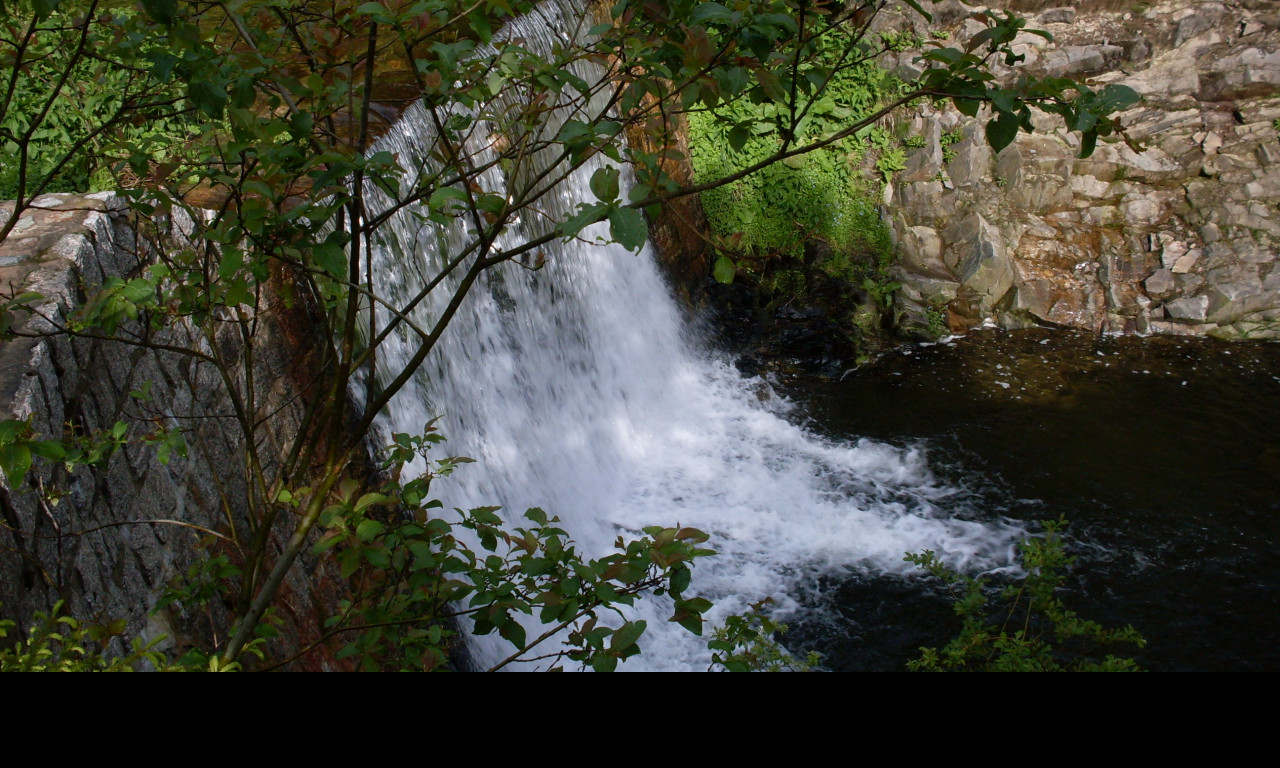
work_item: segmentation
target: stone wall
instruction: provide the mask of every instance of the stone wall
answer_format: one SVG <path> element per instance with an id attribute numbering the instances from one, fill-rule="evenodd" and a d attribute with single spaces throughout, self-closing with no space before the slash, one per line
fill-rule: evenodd
<path id="1" fill-rule="evenodd" d="M 151 613 L 164 588 L 199 558 L 233 549 L 187 525 L 230 533 L 230 520 L 242 521 L 245 513 L 245 435 L 233 417 L 224 379 L 212 365 L 185 355 L 122 343 L 55 336 L 14 340 L 0 345 L 0 419 L 29 419 L 43 437 L 93 433 L 124 421 L 131 439 L 141 437 L 161 426 L 184 429 L 189 453 L 161 464 L 153 447 L 131 444 L 94 469 L 81 467 L 69 476 L 63 467 L 43 463 L 20 488 L 11 488 L 0 479 L 0 602 L 4 617 L 24 622 L 62 597 L 73 615 L 87 619 L 127 619 L 126 637 L 168 636 L 163 647 L 180 653 L 190 643 L 208 647 L 225 637 L 227 608 L 216 599 L 203 611 L 183 611 L 180 606 Z M 5 290 L 32 290 L 47 297 L 39 310 L 53 322 L 31 317 L 19 326 L 25 332 L 53 331 L 109 276 L 134 277 L 152 260 L 120 198 L 107 194 L 40 197 L 0 247 L 0 285 Z M 269 297 L 257 319 L 255 368 L 262 426 L 254 435 L 265 457 L 279 457 L 290 443 L 307 398 L 313 333 L 303 310 Z M 290 648 L 314 638 L 343 588 L 336 574 L 312 561 L 295 568 L 284 591 L 282 615 Z M 149 340 L 211 352 L 209 345 L 175 330 Z M 219 339 L 220 351 L 235 359 L 238 340 L 233 332 Z M 333 660 L 319 655 L 303 662 L 313 668 L 333 668 Z M 39 489 L 65 491 L 58 499 L 43 498 Z M 235 386 L 244 385 L 243 370 L 231 373 Z"/>
<path id="2" fill-rule="evenodd" d="M 907 130 L 926 138 L 886 194 L 887 209 L 901 251 L 899 307 L 908 326 L 924 329 L 943 316 L 955 332 L 991 319 L 1008 328 L 1040 323 L 1099 331 L 1209 335 L 1225 338 L 1280 338 L 1280 138 L 1280 6 L 1270 0 L 1165 0 L 1153 3 L 1022 0 L 1016 9 L 1030 14 L 1029 26 L 1053 33 L 1053 43 L 1027 34 L 1016 45 L 1033 75 L 1067 75 L 1094 84 L 1125 83 L 1140 93 L 1144 101 L 1121 117 L 1138 151 L 1121 142 L 1104 140 L 1089 159 L 1078 159 L 1078 138 L 1061 128 L 1057 117 L 1037 117 L 1036 130 L 993 157 L 985 141 L 982 118 L 967 119 L 949 107 L 918 112 Z M 944 14 L 944 35 L 961 42 L 983 27 L 962 13 Z M 916 65 L 905 55 L 895 65 L 908 76 Z"/>

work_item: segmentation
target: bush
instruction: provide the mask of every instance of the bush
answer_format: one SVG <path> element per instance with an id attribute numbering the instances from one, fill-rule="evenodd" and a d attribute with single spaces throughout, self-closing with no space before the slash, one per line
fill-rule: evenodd
<path id="1" fill-rule="evenodd" d="M 940 561 L 931 550 L 905 557 L 958 592 L 954 611 L 963 619 L 960 633 L 943 648 L 922 648 L 922 657 L 907 664 L 912 671 L 1140 671 L 1135 661 L 1102 651 L 1122 644 L 1145 648 L 1145 639 L 1131 626 L 1110 630 L 1067 609 L 1058 593 L 1075 558 L 1066 554 L 1060 531 L 1066 524 L 1065 518 L 1057 521 L 1044 521 L 1045 535 L 1025 540 L 1019 547 L 1026 578 L 1001 590 L 999 607 L 989 605 L 987 579 L 959 575 Z"/>

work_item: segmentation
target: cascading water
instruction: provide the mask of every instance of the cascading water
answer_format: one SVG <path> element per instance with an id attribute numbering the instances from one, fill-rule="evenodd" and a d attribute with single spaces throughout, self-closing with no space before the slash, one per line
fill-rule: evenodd
<path id="1" fill-rule="evenodd" d="M 770 595 L 783 615 L 813 601 L 808 591 L 823 574 L 903 572 L 903 553 L 932 547 L 965 569 L 1007 566 L 1018 532 L 1009 525 L 958 521 L 936 505 L 957 491 L 935 481 L 922 454 L 869 441 L 842 443 L 820 439 L 786 419 L 787 407 L 760 378 L 746 378 L 694 341 L 647 248 L 636 255 L 612 244 L 587 244 L 608 233 L 598 224 L 566 244 L 557 239 L 544 248 L 545 266 L 535 271 L 509 262 L 489 271 L 470 293 L 437 348 L 381 419 L 378 430 L 415 433 L 436 416 L 451 453 L 477 459 L 432 488 L 449 508 L 501 504 L 511 520 L 533 505 L 559 516 L 584 553 L 594 558 L 610 552 L 618 533 L 635 534 L 648 525 L 692 525 L 710 533 L 717 556 L 697 563 L 692 591 L 718 603 L 710 622 Z M 379 291 L 403 307 L 468 241 L 465 222 L 452 227 L 425 226 L 408 211 L 381 232 L 374 248 Z M 633 610 L 649 622 L 642 653 L 623 668 L 705 669 L 710 658 L 704 640 L 667 621 L 670 605 L 650 596 Z M 595 163 L 589 163 L 538 201 L 539 214 L 513 225 L 494 246 L 506 250 L 551 230 L 547 219 L 565 219 L 585 199 Z M 503 30 L 532 49 L 549 51 L 580 23 L 581 11 L 549 3 Z M 431 115 L 419 104 L 373 150 L 394 152 L 405 166 L 428 156 L 436 140 Z M 415 336 L 398 334 L 379 353 L 377 377 L 394 377 L 416 349 Z M 481 668 L 507 656 L 512 648 L 495 635 L 473 640 L 472 656 Z M 413 310 L 422 326 L 439 316 L 451 292 L 448 280 Z M 487 188 L 519 193 L 496 167 L 481 182 Z M 552 137 L 571 110 L 565 107 L 538 130 Z M 470 145 L 480 158 L 493 137 L 476 135 Z M 602 74 L 579 61 L 577 75 L 589 80 Z"/>

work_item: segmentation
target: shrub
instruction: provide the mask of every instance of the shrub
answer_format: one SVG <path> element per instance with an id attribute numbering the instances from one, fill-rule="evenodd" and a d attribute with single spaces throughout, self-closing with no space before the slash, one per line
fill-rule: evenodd
<path id="1" fill-rule="evenodd" d="M 941 649 L 923 647 L 921 658 L 907 664 L 912 671 L 1139 671 L 1135 661 L 1102 651 L 1122 644 L 1145 648 L 1145 639 L 1131 626 L 1110 630 L 1067 609 L 1058 593 L 1065 581 L 1064 573 L 1076 559 L 1066 554 L 1060 532 L 1067 521 L 1044 521 L 1045 535 L 1026 540 L 1019 546 L 1026 577 L 1000 591 L 1001 606 L 990 606 L 986 579 L 961 576 L 941 562 L 932 550 L 909 555 L 905 558 L 958 592 L 954 611 L 963 619 L 960 633 Z"/>

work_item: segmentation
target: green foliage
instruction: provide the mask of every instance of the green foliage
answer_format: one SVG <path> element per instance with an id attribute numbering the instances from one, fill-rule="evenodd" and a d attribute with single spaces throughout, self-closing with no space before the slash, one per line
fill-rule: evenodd
<path id="1" fill-rule="evenodd" d="M 902 52 L 919 47 L 923 41 L 913 32 L 909 30 L 901 31 L 888 31 L 880 33 L 880 40 L 885 50 L 896 52 Z"/>
<path id="2" fill-rule="evenodd" d="M 707 644 L 713 652 L 712 663 L 708 671 L 747 672 L 752 671 L 783 672 L 805 672 L 815 670 L 821 662 L 821 655 L 812 651 L 802 659 L 796 659 L 774 639 L 788 632 L 787 625 L 774 620 L 766 613 L 766 607 L 773 602 L 770 597 L 752 605 L 747 613 L 728 617 L 723 625 L 715 629 L 712 641 Z"/>
<path id="3" fill-rule="evenodd" d="M 583 557 L 557 519 L 536 508 L 524 512 L 525 525 L 508 526 L 495 506 L 453 511 L 453 520 L 446 519 L 441 503 L 430 497 L 432 483 L 470 460 L 459 456 L 433 460 L 428 471 L 402 484 L 398 479 L 406 461 L 421 457 L 444 440 L 430 424 L 423 435 L 396 434 L 383 468 L 392 479 L 377 491 L 361 493 L 355 481 L 345 481 L 319 519 L 325 534 L 312 546 L 317 555 L 331 554 L 354 589 L 326 624 L 327 636 L 345 640 L 335 658 L 352 658 L 362 670 L 430 671 L 448 669 L 449 650 L 461 625 L 478 635 L 496 633 L 512 644 L 512 655 L 502 665 L 531 657 L 553 666 L 565 660 L 599 671 L 612 671 L 619 662 L 639 653 L 645 622 L 628 620 L 620 610 L 647 592 L 672 596 L 672 621 L 699 635 L 710 601 L 687 594 L 696 559 L 715 554 L 702 546 L 708 535 L 693 528 L 647 528 L 643 537 L 628 541 L 618 538 L 616 552 L 594 560 Z M 212 599 L 231 592 L 242 573 L 223 554 L 194 563 L 185 578 L 173 584 L 155 610 L 178 604 L 185 609 L 198 609 Z M 257 641 L 246 647 L 269 669 L 283 662 L 263 658 L 261 642 L 275 635 L 272 621 L 258 627 Z M 218 656 L 196 650 L 179 661 L 184 668 L 216 668 Z M 277 492 L 279 503 L 293 506 L 309 489 Z M 547 630 L 530 637 L 520 616 L 532 616 Z M 539 647 L 553 640 L 560 646 L 544 651 Z"/>
<path id="4" fill-rule="evenodd" d="M 106 648 L 112 640 L 121 636 L 126 628 L 122 619 L 105 623 L 86 623 L 61 614 L 65 604 L 60 600 L 49 613 L 38 612 L 25 638 L 17 641 L 12 647 L 0 650 L 0 672 L 125 672 L 152 669 L 165 671 L 175 669 L 155 647 L 159 639 L 147 644 L 136 638 L 124 654 L 109 653 Z M 0 638 L 6 638 L 15 627 L 12 621 L 0 620 Z"/>
<path id="5" fill-rule="evenodd" d="M 987 579 L 962 576 L 943 564 L 932 551 L 910 554 L 904 558 L 959 591 L 954 608 L 963 621 L 960 633 L 941 649 L 922 647 L 922 657 L 908 665 L 912 671 L 1138 671 L 1135 661 L 1102 652 L 1117 645 L 1145 646 L 1145 640 L 1131 625 L 1117 630 L 1105 628 L 1066 609 L 1058 593 L 1075 558 L 1067 555 L 1059 532 L 1066 523 L 1062 520 L 1044 522 L 1045 535 L 1024 541 L 1020 547 L 1026 578 L 1005 588 L 1000 594 L 1002 605 L 994 609 L 988 605 Z"/>
<path id="6" fill-rule="evenodd" d="M 873 277 L 864 278 L 863 287 L 871 296 L 881 309 L 888 309 L 892 304 L 892 295 L 902 287 L 900 283 L 892 282 L 881 276 L 880 279 Z"/>
<path id="7" fill-rule="evenodd" d="M 963 140 L 963 132 L 958 129 L 941 134 L 940 141 L 944 163 L 950 163 L 956 156 L 955 144 Z"/>
<path id="8" fill-rule="evenodd" d="M 440 514 L 442 504 L 430 498 L 430 484 L 469 459 L 449 457 L 431 462 L 431 470 L 403 484 L 393 479 L 377 492 L 356 496 L 355 484 L 348 484 L 320 518 L 326 533 L 315 546 L 318 553 L 333 548 L 344 575 L 361 586 L 329 624 L 335 632 L 354 634 L 337 656 L 357 658 L 362 668 L 375 669 L 388 664 L 413 671 L 444 668 L 456 620 L 466 616 L 475 635 L 499 634 L 512 645 L 512 654 L 502 665 L 528 657 L 539 645 L 563 632 L 563 647 L 532 655 L 544 661 L 564 659 L 598 671 L 612 671 L 620 661 L 639 653 L 645 623 L 628 620 L 619 610 L 647 591 L 673 597 L 673 621 L 700 635 L 703 614 L 712 604 L 686 594 L 695 560 L 715 553 L 700 546 L 708 536 L 693 528 L 646 528 L 644 538 L 616 542 L 617 552 L 593 560 L 581 556 L 557 518 L 537 508 L 524 512 L 524 526 L 507 526 L 494 506 L 456 511 L 452 523 Z M 440 437 L 430 425 L 422 436 L 396 435 L 384 469 L 397 478 L 405 460 L 415 455 L 424 459 Z M 548 631 L 529 637 L 519 616 L 534 616 Z"/>
<path id="9" fill-rule="evenodd" d="M 947 332 L 948 328 L 946 320 L 946 311 L 945 307 L 934 305 L 926 307 L 927 332 L 930 337 L 936 339 L 942 336 Z"/>
<path id="10" fill-rule="evenodd" d="M 196 560 L 188 568 L 184 577 L 174 579 L 167 587 L 153 609 L 153 613 L 164 610 L 176 603 L 184 607 L 199 607 L 204 606 L 216 597 L 228 594 L 232 588 L 232 580 L 243 574 L 240 568 L 234 565 L 226 554 L 217 554 L 206 558 Z"/>
<path id="11" fill-rule="evenodd" d="M 739 181 L 702 193 L 702 202 L 714 233 L 727 239 L 741 232 L 734 251 L 773 256 L 800 256 L 806 239 L 821 238 L 845 254 L 866 249 L 869 240 L 879 240 L 882 227 L 872 212 L 878 190 L 858 173 L 857 166 L 863 151 L 859 141 L 848 137 L 820 149 L 768 167 Z M 690 117 L 690 152 L 698 182 L 716 181 L 771 156 L 788 140 L 820 140 L 873 111 L 898 91 L 899 84 L 870 60 L 849 66 L 841 59 L 847 40 L 831 34 L 818 40 L 810 79 L 824 85 L 797 110 L 804 114 L 795 121 L 784 105 L 738 100 Z M 728 270 L 719 269 L 716 277 L 729 276 Z M 749 262 L 739 262 L 737 267 L 751 269 Z"/>
<path id="12" fill-rule="evenodd" d="M 151 172 L 151 166 L 171 163 L 179 147 L 203 134 L 179 88 L 149 64 L 169 55 L 148 31 L 149 21 L 132 9 L 114 4 L 96 4 L 90 24 L 90 3 L 66 1 L 48 4 L 20 2 L 0 6 L 0 57 L 20 58 L 9 97 L 0 102 L 0 200 L 47 192 L 96 191 L 116 187 L 118 167 L 131 157 L 142 158 L 141 177 Z M 83 50 L 94 51 L 94 56 L 80 55 Z"/>
<path id="13" fill-rule="evenodd" d="M 1011 88 L 999 88 L 993 74 L 986 69 L 987 59 L 994 57 L 1013 67 L 1025 60 L 1025 54 L 1015 54 L 1010 46 L 1019 34 L 1033 34 L 1052 41 L 1052 36 L 1046 31 L 1026 28 L 1026 21 L 1010 12 L 987 10 L 972 15 L 986 27 L 965 42 L 964 48 L 945 47 L 941 41 L 929 41 L 931 48 L 920 57 L 928 66 L 917 83 L 927 91 L 950 94 L 957 110 L 973 118 L 984 103 L 991 107 L 992 115 L 986 125 L 986 138 L 997 153 L 1014 141 L 1019 131 L 1032 132 L 1031 109 L 1036 108 L 1062 117 L 1068 129 L 1082 133 L 1080 158 L 1090 157 L 1099 138 L 1122 133 L 1120 124 L 1113 116 L 1137 103 L 1141 97 L 1128 86 L 1107 83 L 1100 92 L 1068 78 L 1022 78 Z"/>
<path id="14" fill-rule="evenodd" d="M 876 164 L 876 169 L 887 184 L 892 178 L 893 174 L 904 169 L 906 165 L 906 153 L 904 148 L 895 146 L 884 149 L 878 158 Z"/>
<path id="15" fill-rule="evenodd" d="M 709 603 L 686 594 L 692 560 L 707 554 L 697 530 L 654 528 L 598 561 L 583 560 L 553 518 L 535 510 L 515 529 L 482 507 L 445 522 L 432 513 L 426 484 L 462 460 L 439 459 L 425 479 L 375 488 L 358 461 L 374 420 L 431 354 L 465 295 L 487 270 L 511 260 L 538 264 L 543 243 L 607 220 L 610 240 L 634 251 L 648 236 L 642 212 L 686 192 L 668 171 L 679 155 L 664 130 L 689 115 L 704 206 L 725 250 L 714 265 L 718 280 L 761 269 L 774 257 L 801 257 L 806 239 L 826 240 L 835 252 L 813 266 L 889 301 L 888 236 L 875 211 L 878 187 L 857 173 L 869 137 L 884 177 L 900 164 L 901 146 L 877 121 L 914 98 L 950 96 L 967 115 L 989 103 L 988 140 L 998 149 L 1030 126 L 1030 107 L 1057 113 L 1084 136 L 1083 153 L 1119 128 L 1110 116 L 1137 98 L 1121 86 L 1089 87 L 1061 79 L 1024 79 L 1013 89 L 997 89 L 985 63 L 992 54 L 1018 63 L 1009 46 L 1023 24 L 1012 15 L 978 14 L 987 27 L 962 50 L 926 41 L 928 69 L 917 84 L 897 83 L 873 63 L 881 51 L 923 44 L 905 35 L 869 35 L 861 6 L 769 0 L 736 3 L 615 0 L 590 36 L 539 54 L 520 39 L 486 47 L 503 21 L 532 7 L 532 0 L 408 0 L 319 6 L 303 0 L 247 0 L 226 4 L 142 0 L 139 10 L 81 0 L 22 0 L 0 7 L 0 121 L 0 184 L 18 199 L 0 234 L 8 238 L 36 195 L 53 189 L 105 187 L 122 162 L 148 186 L 127 194 L 153 258 L 140 272 L 105 280 L 71 319 L 45 318 L 59 333 L 163 350 L 214 369 L 245 448 L 236 467 L 248 498 L 224 500 L 232 513 L 214 535 L 228 550 L 213 554 L 171 593 L 169 606 L 187 609 L 225 591 L 236 622 L 225 645 L 191 657 L 202 669 L 235 670 L 247 653 L 266 658 L 283 581 L 316 533 L 358 590 L 328 630 L 365 666 L 386 656 L 409 668 L 439 667 L 448 638 L 446 601 L 460 598 L 478 630 L 504 636 L 520 657 L 544 638 L 525 638 L 516 617 L 531 614 L 568 632 L 569 644 L 553 656 L 602 670 L 635 653 L 644 627 L 612 611 L 647 590 L 675 596 L 673 620 L 696 632 Z M 265 455 L 269 383 L 251 379 L 269 294 L 301 313 L 315 340 L 307 407 L 286 455 Z M 184 452 L 183 426 L 119 422 L 94 434 L 36 435 L 26 421 L 0 423 L 0 467 L 12 492 L 31 492 L 33 468 L 98 464 L 128 442 L 152 443 L 163 458 Z M 367 252 L 393 214 L 404 208 L 426 225 L 465 227 L 472 240 L 440 258 L 447 264 L 420 295 L 394 301 Z M 371 88 L 390 71 L 403 73 L 437 125 L 421 168 L 388 152 L 367 154 L 380 113 Z M 564 220 L 548 222 L 542 197 L 597 155 L 630 167 L 638 183 L 627 196 L 613 167 L 594 172 L 592 198 Z M 0 338 L 32 334 L 22 325 L 40 296 L 0 294 Z M 383 361 L 378 348 L 402 335 L 414 355 L 390 380 L 356 374 Z M 398 439 L 389 470 L 435 443 L 430 434 Z M 435 290 L 451 309 L 427 321 L 413 312 Z M 482 124 L 495 137 L 484 158 L 469 153 L 467 140 Z M 571 65 L 586 59 L 610 66 L 597 82 L 585 82 Z M 658 135 L 660 147 L 627 147 L 627 130 Z M 734 626 L 724 642 L 763 633 L 766 624 Z M 366 204 L 370 188 L 391 198 L 387 212 Z M 572 117 L 552 131 L 543 130 L 548 111 Z M 189 202 L 197 189 L 215 202 L 209 212 Z"/>
<path id="16" fill-rule="evenodd" d="M 119 420 L 108 430 L 97 430 L 89 434 L 73 433 L 58 439 L 42 439 L 34 430 L 29 421 L 9 419 L 0 421 L 0 470 L 12 488 L 18 488 L 37 458 L 65 467 L 68 474 L 81 465 L 95 466 L 103 463 L 128 442 L 128 424 Z M 143 437 L 141 441 L 162 443 L 162 450 L 172 451 L 175 443 L 181 443 L 181 434 L 159 429 L 154 433 Z M 178 450 L 185 450 L 185 443 Z"/>

